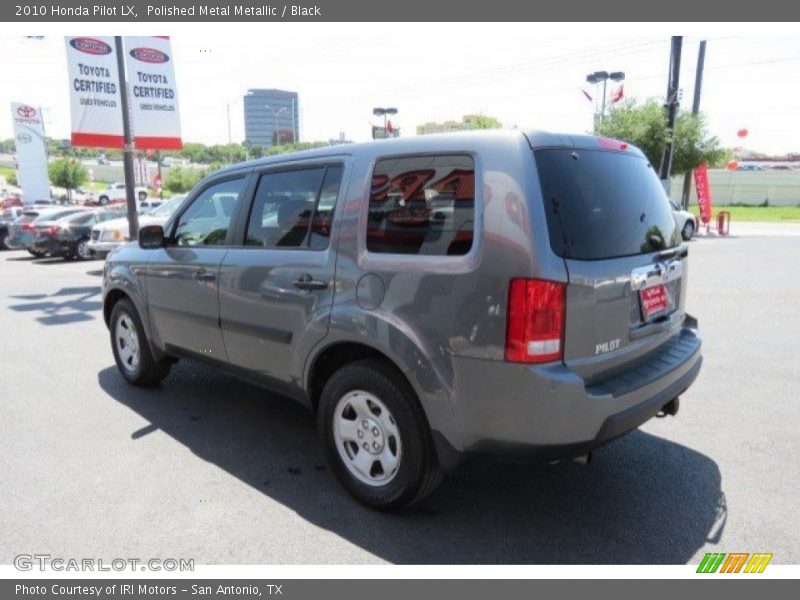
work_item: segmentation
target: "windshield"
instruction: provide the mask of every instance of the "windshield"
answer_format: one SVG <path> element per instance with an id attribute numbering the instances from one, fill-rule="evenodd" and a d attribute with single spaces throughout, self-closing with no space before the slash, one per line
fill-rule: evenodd
<path id="1" fill-rule="evenodd" d="M 556 254 L 563 257 L 586 260 L 605 259 L 654 252 L 679 245 L 678 232 L 669 201 L 655 172 L 644 158 L 633 154 L 595 150 L 543 149 L 534 152 L 543 196 L 551 247 Z"/>
<path id="2" fill-rule="evenodd" d="M 169 217 L 180 204 L 184 198 L 180 197 L 173 197 L 166 201 L 158 207 L 152 211 L 147 214 L 150 216 Z"/>

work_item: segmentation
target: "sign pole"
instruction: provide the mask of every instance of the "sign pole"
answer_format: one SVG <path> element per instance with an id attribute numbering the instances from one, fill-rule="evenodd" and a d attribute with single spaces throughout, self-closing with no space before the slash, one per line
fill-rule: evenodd
<path id="1" fill-rule="evenodd" d="M 135 193 L 134 152 L 129 113 L 127 86 L 125 71 L 125 61 L 122 36 L 115 36 L 115 40 L 119 77 L 120 97 L 123 126 L 124 145 L 123 150 L 123 161 L 129 228 L 129 239 L 135 241 L 138 237 L 138 223 Z"/>

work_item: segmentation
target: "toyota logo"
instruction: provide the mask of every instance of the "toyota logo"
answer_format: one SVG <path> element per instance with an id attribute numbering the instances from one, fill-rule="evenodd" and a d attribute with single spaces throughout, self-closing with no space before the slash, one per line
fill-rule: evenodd
<path id="1" fill-rule="evenodd" d="M 29 135 L 25 133 L 21 133 L 16 136 L 17 141 L 24 144 L 30 143 L 32 141 L 32 137 Z"/>
<path id="2" fill-rule="evenodd" d="M 32 107 L 25 105 L 20 105 L 17 109 L 18 115 L 23 118 L 29 119 L 33 118 L 36 114 L 36 110 Z"/>

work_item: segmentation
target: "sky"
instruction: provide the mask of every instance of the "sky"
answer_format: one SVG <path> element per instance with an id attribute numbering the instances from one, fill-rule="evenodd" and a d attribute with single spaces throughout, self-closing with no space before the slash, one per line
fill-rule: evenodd
<path id="1" fill-rule="evenodd" d="M 460 120 L 463 115 L 481 113 L 498 118 L 505 126 L 565 132 L 591 131 L 594 106 L 581 92 L 582 88 L 594 96 L 598 91 L 584 81 L 587 74 L 596 70 L 625 71 L 625 98 L 663 98 L 666 92 L 670 42 L 668 28 L 642 28 L 640 36 L 622 35 L 630 26 L 597 25 L 594 29 L 523 24 L 441 24 L 413 23 L 321 24 L 268 23 L 241 27 L 229 24 L 155 25 L 172 38 L 184 141 L 225 144 L 228 140 L 227 108 L 230 104 L 233 141 L 244 140 L 242 96 L 247 89 L 260 87 L 293 90 L 299 93 L 301 141 L 337 139 L 341 131 L 354 142 L 370 138 L 374 106 L 395 106 L 399 111 L 392 123 L 405 135 L 413 135 L 416 125 L 429 121 Z M 707 115 L 710 131 L 727 147 L 739 146 L 775 154 L 800 151 L 800 37 L 732 35 L 720 26 L 685 37 L 680 83 L 683 107 L 691 107 L 699 39 L 708 39 L 701 108 Z M 9 27 L 0 28 L 0 107 L 18 101 L 43 107 L 48 136 L 67 139 L 70 131 L 65 49 L 62 35 L 46 35 L 41 41 L 10 35 Z M 83 25 L 66 32 L 76 34 L 120 33 L 105 25 Z M 12 137 L 11 116 L 0 118 L 0 139 Z M 746 127 L 749 135 L 743 142 L 735 134 Z"/>

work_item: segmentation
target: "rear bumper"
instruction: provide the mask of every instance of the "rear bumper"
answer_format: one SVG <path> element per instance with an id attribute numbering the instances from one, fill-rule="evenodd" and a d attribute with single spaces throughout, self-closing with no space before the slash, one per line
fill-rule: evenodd
<path id="1" fill-rule="evenodd" d="M 441 455 L 487 454 L 534 460 L 555 460 L 583 454 L 636 428 L 657 414 L 661 408 L 686 390 L 696 379 L 702 365 L 701 340 L 695 329 L 684 327 L 672 338 L 623 373 L 590 386 L 562 363 L 540 366 L 527 366 L 470 359 L 454 359 L 458 388 L 456 412 L 461 426 L 460 439 L 455 440 L 441 433 L 436 435 Z"/>
<path id="2" fill-rule="evenodd" d="M 64 256 L 74 253 L 74 242 L 67 241 L 50 238 L 40 239 L 42 238 L 34 240 L 32 247 L 34 250 L 56 256 Z"/>

